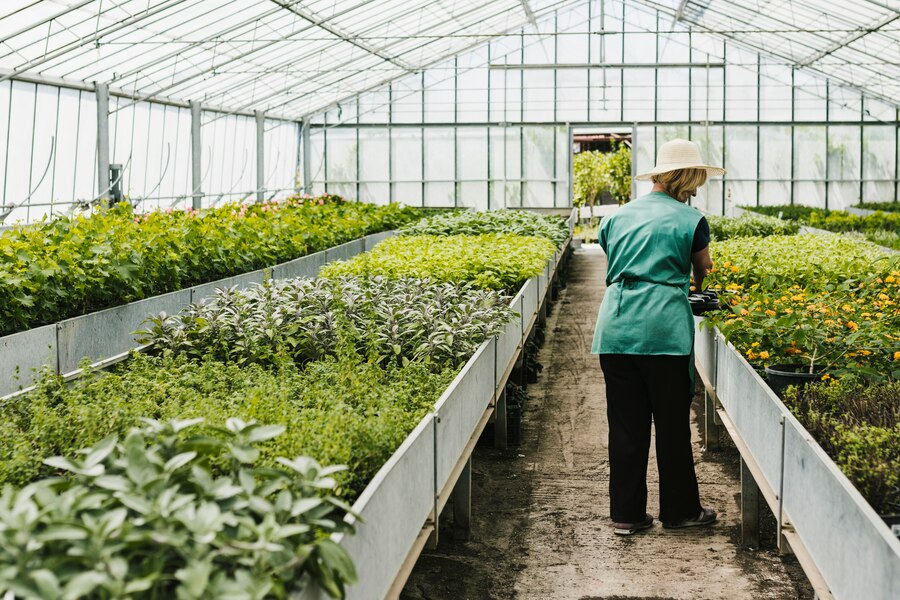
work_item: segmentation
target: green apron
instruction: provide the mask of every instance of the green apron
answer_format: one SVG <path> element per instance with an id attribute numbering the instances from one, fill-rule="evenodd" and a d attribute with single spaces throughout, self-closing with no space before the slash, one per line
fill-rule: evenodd
<path id="1" fill-rule="evenodd" d="M 682 355 L 690 355 L 693 351 L 694 323 L 688 298 L 691 267 L 691 252 L 694 233 L 702 216 L 700 212 L 660 192 L 654 192 L 628 203 L 602 222 L 598 235 L 600 243 L 609 258 L 606 279 L 607 289 L 599 311 L 591 352 L 595 354 Z"/>

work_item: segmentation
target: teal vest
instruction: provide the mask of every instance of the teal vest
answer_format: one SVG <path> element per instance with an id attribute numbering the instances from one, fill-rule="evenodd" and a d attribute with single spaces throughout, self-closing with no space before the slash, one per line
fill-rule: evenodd
<path id="1" fill-rule="evenodd" d="M 598 235 L 600 244 L 608 256 L 606 282 L 607 288 L 599 312 L 592 345 L 592 354 L 686 355 L 692 354 L 694 325 L 688 300 L 693 236 L 702 214 L 697 210 L 677 201 L 664 193 L 654 192 L 630 202 L 602 221 Z"/>

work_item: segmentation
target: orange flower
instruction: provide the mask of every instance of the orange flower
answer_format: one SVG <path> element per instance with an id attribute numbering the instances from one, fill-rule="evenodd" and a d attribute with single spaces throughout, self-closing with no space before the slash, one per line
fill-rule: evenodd
<path id="1" fill-rule="evenodd" d="M 768 309 L 765 312 L 765 314 L 771 317 L 776 315 L 776 313 L 774 310 Z"/>
<path id="2" fill-rule="evenodd" d="M 768 359 L 770 355 L 769 354 L 767 351 L 763 351 L 759 353 L 759 358 L 764 359 Z"/>
<path id="3" fill-rule="evenodd" d="M 893 360 L 896 361 L 900 361 L 900 351 L 895 351 L 893 355 Z"/>
<path id="4" fill-rule="evenodd" d="M 858 330 L 858 324 L 853 321 L 848 321 L 847 323 L 847 327 L 854 331 Z"/>

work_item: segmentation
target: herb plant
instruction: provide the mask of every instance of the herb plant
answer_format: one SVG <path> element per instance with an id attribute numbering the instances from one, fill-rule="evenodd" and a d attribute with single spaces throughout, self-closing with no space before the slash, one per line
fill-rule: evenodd
<path id="1" fill-rule="evenodd" d="M 0 495 L 0 590 L 26 599 L 127 598 L 169 599 L 284 598 L 297 590 L 306 573 L 333 597 L 344 597 L 344 586 L 357 580 L 350 555 L 327 537 L 332 533 L 353 531 L 340 517 L 349 507 L 329 493 L 335 483 L 331 476 L 345 467 L 322 467 L 309 457 L 279 458 L 276 466 L 258 468 L 259 444 L 280 436 L 285 428 L 229 419 L 217 437 L 198 436 L 200 419 L 166 422 L 146 421 L 142 428 L 130 430 L 122 439 L 111 435 L 75 456 L 47 458 L 46 465 L 67 477 L 44 479 L 18 490 L 7 486 Z M 218 473 L 209 469 L 212 461 L 223 465 Z"/>
<path id="2" fill-rule="evenodd" d="M 209 360 L 192 361 L 184 357 L 155 357 L 136 355 L 113 372 L 99 372 L 66 385 L 58 375 L 46 374 L 35 391 L 6 402 L 0 428 L 0 482 L 24 485 L 53 473 L 41 462 L 46 456 L 71 454 L 79 448 L 90 446 L 111 435 L 122 435 L 146 417 L 164 420 L 204 418 L 208 425 L 199 426 L 204 433 L 215 437 L 230 416 L 284 425 L 286 433 L 259 445 L 260 466 L 277 466 L 277 456 L 311 456 L 323 464 L 345 464 L 349 469 L 336 474 L 336 495 L 352 501 L 439 398 L 459 369 L 448 368 L 436 373 L 427 365 L 412 362 L 404 368 L 370 364 L 354 356 L 318 361 L 302 369 L 290 363 L 272 369 L 253 364 L 242 366 Z M 211 457 L 214 472 L 223 473 L 229 465 Z"/>
<path id="3" fill-rule="evenodd" d="M 141 342 L 154 344 L 154 352 L 182 354 L 195 358 L 208 357 L 240 364 L 251 363 L 275 364 L 283 360 L 303 363 L 334 354 L 341 339 L 352 341 L 358 353 L 377 363 L 406 365 L 411 361 L 425 360 L 439 369 L 445 364 L 460 367 L 485 340 L 499 333 L 514 313 L 503 296 L 498 292 L 480 289 L 468 283 L 454 284 L 405 277 L 395 280 L 378 275 L 372 278 L 302 279 L 271 281 L 242 290 L 218 290 L 213 298 L 191 306 L 177 316 L 161 315 L 151 319 Z"/>
<path id="4" fill-rule="evenodd" d="M 900 514 L 900 382 L 896 381 L 877 385 L 863 385 L 859 380 L 849 377 L 839 381 L 832 379 L 803 389 L 789 388 L 784 401 L 801 422 L 877 512 L 884 514 Z"/>
<path id="5" fill-rule="evenodd" d="M 796 234 L 801 226 L 796 221 L 787 221 L 767 216 L 745 213 L 737 218 L 714 216 L 707 216 L 706 218 L 709 224 L 712 241 L 720 241 L 737 237 L 742 237 L 780 235 L 789 235 Z"/>
<path id="6" fill-rule="evenodd" d="M 402 228 L 398 233 L 403 236 L 432 235 L 478 235 L 488 233 L 507 233 L 525 236 L 545 237 L 559 247 L 568 239 L 569 232 L 564 220 L 555 215 L 543 216 L 523 210 L 502 209 L 482 212 L 466 211 L 450 212 L 427 218 Z"/>
<path id="7" fill-rule="evenodd" d="M 472 282 L 477 287 L 514 292 L 530 278 L 540 274 L 555 251 L 555 245 L 547 239 L 509 234 L 481 234 L 440 236 L 428 235 L 389 238 L 381 242 L 370 251 L 357 256 L 348 261 L 337 261 L 325 266 L 320 273 L 321 277 L 337 277 L 347 275 L 373 276 L 380 275 L 393 279 L 404 277 L 426 278 L 451 282 Z"/>

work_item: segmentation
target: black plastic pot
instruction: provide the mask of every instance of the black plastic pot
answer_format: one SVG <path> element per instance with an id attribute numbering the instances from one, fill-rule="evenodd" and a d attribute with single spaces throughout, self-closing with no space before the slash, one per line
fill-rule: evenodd
<path id="1" fill-rule="evenodd" d="M 880 515 L 881 517 L 890 528 L 891 526 L 892 533 L 898 538 L 900 538 L 900 514 L 896 514 L 894 515 Z"/>
<path id="2" fill-rule="evenodd" d="M 708 311 L 716 310 L 720 309 L 720 305 L 717 293 L 711 290 L 701 292 L 693 293 L 688 296 L 692 312 L 696 317 Z"/>
<path id="3" fill-rule="evenodd" d="M 824 366 L 815 366 L 812 373 L 809 372 L 809 366 L 801 364 L 779 364 L 766 367 L 765 370 L 769 387 L 781 398 L 788 386 L 804 387 L 810 383 L 820 380 L 825 371 Z"/>

